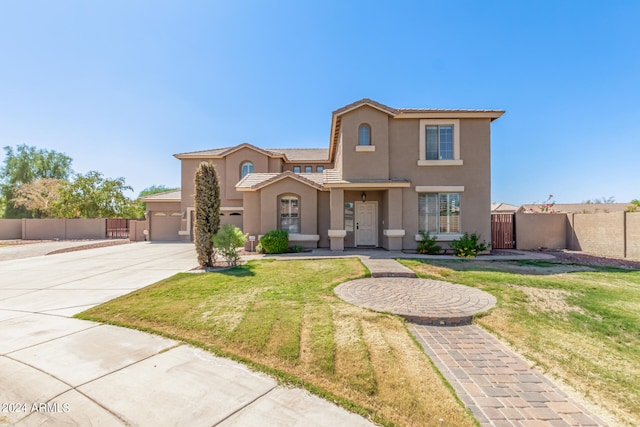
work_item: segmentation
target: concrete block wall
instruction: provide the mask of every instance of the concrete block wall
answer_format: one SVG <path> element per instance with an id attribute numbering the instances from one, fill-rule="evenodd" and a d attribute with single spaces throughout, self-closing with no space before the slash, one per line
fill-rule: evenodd
<path id="1" fill-rule="evenodd" d="M 576 250 L 596 255 L 640 261 L 640 212 L 612 212 L 608 213 L 579 214 L 575 213 L 565 214 L 530 214 L 520 213 L 516 214 L 516 248 L 523 250 L 534 250 L 539 248 Z"/>
<path id="2" fill-rule="evenodd" d="M 517 213 L 515 218 L 516 228 L 516 248 L 522 250 L 533 250 L 541 248 L 554 249 L 566 249 L 567 217 L 565 214 L 535 214 Z"/>
<path id="3" fill-rule="evenodd" d="M 14 240 L 22 238 L 22 219 L 0 219 L 0 240 Z"/>

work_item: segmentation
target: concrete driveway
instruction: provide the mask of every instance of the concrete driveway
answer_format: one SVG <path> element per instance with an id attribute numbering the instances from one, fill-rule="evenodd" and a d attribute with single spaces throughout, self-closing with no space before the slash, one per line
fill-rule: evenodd
<path id="1" fill-rule="evenodd" d="M 38 425 L 235 426 L 372 426 L 370 422 L 302 390 L 281 387 L 270 377 L 251 371 L 244 366 L 181 343 L 141 332 L 70 318 L 73 314 L 150 284 L 176 273 L 196 266 L 194 245 L 182 243 L 136 243 L 61 254 L 0 261 L 0 425 Z"/>

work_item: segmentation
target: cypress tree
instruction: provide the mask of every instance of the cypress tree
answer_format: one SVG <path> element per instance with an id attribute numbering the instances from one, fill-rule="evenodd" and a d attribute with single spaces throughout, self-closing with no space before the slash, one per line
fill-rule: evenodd
<path id="1" fill-rule="evenodd" d="M 194 228 L 195 244 L 198 262 L 201 268 L 213 267 L 213 246 L 212 237 L 218 231 L 220 224 L 220 189 L 216 170 L 214 164 L 210 162 L 202 162 L 196 172 L 194 185 L 195 191 L 195 223 Z"/>

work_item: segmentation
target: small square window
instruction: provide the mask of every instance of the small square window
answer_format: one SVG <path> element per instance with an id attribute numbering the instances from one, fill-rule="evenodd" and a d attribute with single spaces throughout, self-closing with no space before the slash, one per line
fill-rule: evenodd
<path id="1" fill-rule="evenodd" d="M 293 172 L 296 173 L 300 173 L 301 171 L 301 167 L 299 166 L 294 166 L 293 168 Z"/>
<path id="2" fill-rule="evenodd" d="M 324 167 L 322 166 L 317 166 L 316 168 L 316 172 L 319 173 L 323 173 L 324 169 Z"/>
<path id="3" fill-rule="evenodd" d="M 305 173 L 312 173 L 312 166 L 305 166 Z"/>

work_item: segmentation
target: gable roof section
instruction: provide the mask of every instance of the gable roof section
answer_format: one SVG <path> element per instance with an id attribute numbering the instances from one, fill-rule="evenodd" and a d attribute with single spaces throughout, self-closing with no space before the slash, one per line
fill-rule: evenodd
<path id="1" fill-rule="evenodd" d="M 329 159 L 333 160 L 338 145 L 341 123 L 341 117 L 345 114 L 362 107 L 367 106 L 374 108 L 391 116 L 397 119 L 436 118 L 488 118 L 492 121 L 500 117 L 504 114 L 504 110 L 459 109 L 408 108 L 397 109 L 385 105 L 367 98 L 365 98 L 335 110 L 332 114 L 332 121 L 330 139 Z"/>
<path id="2" fill-rule="evenodd" d="M 191 152 L 174 154 L 174 157 L 181 159 L 187 159 L 191 158 L 198 159 L 221 158 L 240 150 L 244 148 L 250 149 L 264 155 L 271 157 L 284 157 L 283 153 L 275 152 L 269 150 L 265 150 L 248 143 L 243 143 L 236 146 L 216 149 L 206 150 Z"/>
<path id="3" fill-rule="evenodd" d="M 243 143 L 233 147 L 228 147 L 190 152 L 174 154 L 174 157 L 181 159 L 202 159 L 221 158 L 233 153 L 243 148 L 247 148 L 269 157 L 283 158 L 287 162 L 315 162 L 328 162 L 329 156 L 329 150 L 325 148 L 301 148 L 263 149 L 247 143 Z"/>
<path id="4" fill-rule="evenodd" d="M 281 173 L 254 173 L 248 174 L 239 182 L 235 186 L 238 191 L 255 191 L 285 179 L 292 179 L 317 189 L 318 190 L 323 190 L 323 173 L 307 173 L 297 174 L 290 171 L 286 171 Z"/>
<path id="5" fill-rule="evenodd" d="M 142 197 L 137 200 L 144 202 L 181 202 L 181 190 L 173 190 L 154 194 L 147 196 Z"/>
<path id="6" fill-rule="evenodd" d="M 288 162 L 328 162 L 329 154 L 328 148 L 295 148 L 291 149 L 268 149 L 267 151 L 284 155 Z"/>

